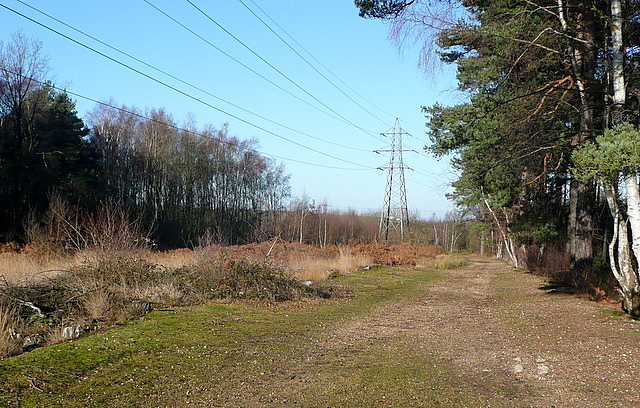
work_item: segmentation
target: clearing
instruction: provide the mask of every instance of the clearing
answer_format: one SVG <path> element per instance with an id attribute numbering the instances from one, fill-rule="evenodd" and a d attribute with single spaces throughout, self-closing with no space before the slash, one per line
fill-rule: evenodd
<path id="1" fill-rule="evenodd" d="M 640 407 L 640 324 L 619 312 L 617 305 L 601 304 L 544 289 L 545 281 L 493 259 L 475 257 L 465 266 L 446 270 L 420 265 L 413 267 L 381 267 L 335 279 L 338 284 L 352 288 L 352 295 L 344 299 L 295 302 L 275 306 L 255 303 L 217 304 L 200 307 L 154 311 L 141 321 L 93 334 L 71 343 L 43 348 L 2 362 L 0 376 L 0 403 L 13 407 L 325 407 Z"/>

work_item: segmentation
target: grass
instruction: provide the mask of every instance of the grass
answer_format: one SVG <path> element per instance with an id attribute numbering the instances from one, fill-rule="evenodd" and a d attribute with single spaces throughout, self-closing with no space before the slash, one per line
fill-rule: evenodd
<path id="1" fill-rule="evenodd" d="M 287 268 L 292 271 L 293 276 L 297 279 L 304 280 L 309 280 L 317 282 L 321 281 L 339 274 L 348 274 L 360 270 L 373 263 L 371 257 L 363 254 L 352 254 L 345 250 L 341 250 L 336 258 L 321 258 L 307 257 L 295 258 L 287 262 Z"/>
<path id="2" fill-rule="evenodd" d="M 5 282 L 0 287 L 0 300 L 14 306 L 14 312 L 0 310 L 0 318 L 7 322 L 14 320 L 23 320 L 21 325 L 6 323 L 0 330 L 0 358 L 14 353 L 9 345 L 18 340 L 29 338 L 29 348 L 63 341 L 62 331 L 71 330 L 76 326 L 93 329 L 141 315 L 152 309 L 182 305 L 194 305 L 214 299 L 256 299 L 275 302 L 318 296 L 327 297 L 333 295 L 333 290 L 319 285 L 308 286 L 291 277 L 280 265 L 264 261 L 206 258 L 197 259 L 195 263 L 178 268 L 169 268 L 149 262 L 131 253 L 121 256 L 117 253 L 99 254 L 95 259 L 37 279 L 22 279 L 16 284 Z"/>
<path id="3" fill-rule="evenodd" d="M 394 301 L 418 295 L 431 283 L 447 275 L 444 270 L 378 267 L 366 272 L 357 272 L 336 278 L 334 282 L 349 289 L 352 296 L 343 300 L 294 301 L 277 305 L 249 302 L 174 308 L 154 311 L 139 320 L 85 336 L 79 340 L 40 349 L 4 361 L 0 369 L 0 399 L 9 407 L 170 407 L 181 406 L 220 407 L 325 406 L 344 407 L 395 406 L 475 406 L 464 384 L 456 384 L 449 372 L 441 367 L 428 350 L 413 347 L 411 342 L 402 342 L 395 347 L 364 343 L 353 346 L 325 344 L 332 328 L 346 322 L 363 319 Z"/>
<path id="4" fill-rule="evenodd" d="M 17 335 L 22 325 L 16 308 L 10 302 L 0 302 L 0 356 L 12 355 L 16 353 L 20 350 L 21 342 Z"/>
<path id="5" fill-rule="evenodd" d="M 208 257 L 207 250 L 195 251 L 187 248 L 164 252 L 141 249 L 133 251 L 109 251 L 83 250 L 67 256 L 50 254 L 44 256 L 18 253 L 0 253 L 0 279 L 4 278 L 8 283 L 15 284 L 57 274 L 88 263 L 94 263 L 106 257 L 136 258 L 167 269 L 177 269 L 196 264 Z M 331 271 L 337 271 L 341 274 L 347 274 L 363 268 L 373 263 L 371 257 L 364 254 L 353 254 L 345 248 L 339 248 L 337 256 L 322 258 L 311 256 L 295 256 L 283 264 L 296 279 L 318 281 L 326 279 Z"/>
<path id="6" fill-rule="evenodd" d="M 15 253 L 4 253 L 0 255 L 0 279 L 5 282 L 12 284 L 17 284 L 21 282 L 38 280 L 46 276 L 59 273 L 60 270 L 66 270 L 75 263 L 76 265 L 81 261 L 74 259 L 66 259 L 58 257 L 38 257 Z"/>
<path id="7" fill-rule="evenodd" d="M 232 299 L 251 298 L 273 301 L 280 301 L 309 296 L 329 297 L 335 295 L 335 290 L 320 283 L 328 278 L 352 273 L 372 264 L 374 257 L 395 262 L 412 256 L 439 253 L 440 248 L 409 245 L 390 247 L 376 245 L 349 247 L 328 246 L 322 249 L 303 245 L 282 244 L 272 253 L 273 246 L 262 243 L 238 247 L 208 247 L 195 250 L 183 249 L 163 252 L 140 248 L 99 250 L 87 249 L 68 254 L 38 245 L 27 246 L 23 253 L 6 253 L 0 254 L 0 298 L 15 303 L 24 322 L 19 333 L 22 339 L 28 339 L 28 349 L 45 344 L 58 343 L 64 339 L 60 333 L 78 325 L 91 329 L 142 314 L 154 307 L 194 304 L 216 298 Z M 13 353 L 6 347 L 0 349 L 0 357 Z"/>
<path id="8" fill-rule="evenodd" d="M 630 315 L 625 312 L 621 310 L 615 310 L 605 309 L 600 311 L 603 315 L 607 316 L 608 320 L 627 320 L 631 317 L 628 316 Z"/>
<path id="9" fill-rule="evenodd" d="M 420 267 L 428 268 L 441 269 L 453 269 L 465 266 L 469 263 L 468 259 L 468 255 L 456 253 L 452 254 L 442 254 L 438 255 L 433 258 L 428 258 L 420 260 L 416 265 Z"/>

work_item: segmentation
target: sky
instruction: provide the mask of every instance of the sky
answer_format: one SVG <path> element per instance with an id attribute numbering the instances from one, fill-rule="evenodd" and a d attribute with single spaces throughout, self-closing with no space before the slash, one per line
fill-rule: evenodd
<path id="1" fill-rule="evenodd" d="M 7 42 L 17 30 L 43 42 L 43 53 L 48 55 L 52 81 L 71 92 L 81 118 L 96 107 L 95 99 L 146 110 L 164 108 L 180 126 L 195 117 L 198 127 L 228 125 L 230 135 L 243 139 L 257 139 L 259 152 L 285 164 L 294 197 L 305 197 L 339 211 L 378 212 L 382 209 L 387 178 L 388 153 L 374 153 L 389 148 L 390 138 L 381 134 L 393 130 L 397 120 L 404 133 L 403 142 L 408 211 L 423 218 L 442 217 L 454 207 L 445 197 L 455 176 L 447 158 L 437 159 L 422 150 L 429 142 L 421 107 L 439 103 L 445 105 L 459 102 L 453 68 L 444 67 L 428 73 L 418 66 L 418 52 L 410 47 L 401 51 L 388 40 L 389 25 L 381 21 L 360 18 L 352 0 L 327 0 L 312 2 L 296 0 L 132 0 L 88 1 L 0 0 L 0 40 Z"/>

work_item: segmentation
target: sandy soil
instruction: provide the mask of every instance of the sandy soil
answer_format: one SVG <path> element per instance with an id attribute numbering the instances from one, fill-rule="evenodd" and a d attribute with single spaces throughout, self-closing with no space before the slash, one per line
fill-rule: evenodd
<path id="1" fill-rule="evenodd" d="M 336 355 L 377 345 L 393 347 L 400 342 L 412 342 L 416 347 L 425 348 L 456 376 L 450 380 L 473 390 L 473 400 L 486 407 L 640 407 L 640 323 L 617 313 L 618 306 L 597 303 L 543 289 L 545 283 L 542 279 L 512 268 L 502 262 L 486 258 L 474 258 L 468 266 L 450 271 L 449 279 L 434 284 L 421 296 L 388 306 L 366 319 L 359 319 L 329 332 L 316 346 L 317 355 Z M 306 371 L 304 366 L 294 369 L 299 382 Z M 317 377 L 319 373 L 310 370 L 308 375 Z"/>
<path id="2" fill-rule="evenodd" d="M 475 258 L 469 266 L 451 271 L 449 279 L 436 284 L 420 298 L 392 307 L 374 319 L 342 329 L 354 337 L 377 337 L 393 342 L 400 332 L 412 331 L 410 338 L 425 342 L 454 369 L 460 379 L 473 385 L 477 392 L 484 395 L 488 407 L 638 407 L 640 400 L 640 323 L 616 314 L 618 306 L 599 304 L 564 294 L 555 294 L 543 289 L 544 280 L 511 268 L 502 262 L 485 258 Z M 340 332 L 339 338 L 349 337 Z"/>

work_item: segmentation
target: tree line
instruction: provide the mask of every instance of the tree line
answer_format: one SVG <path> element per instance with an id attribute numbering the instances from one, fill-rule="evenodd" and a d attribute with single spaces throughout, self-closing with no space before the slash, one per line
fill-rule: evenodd
<path id="1" fill-rule="evenodd" d="M 180 126 L 165 109 L 142 110 L 112 101 L 99 103 L 81 120 L 69 94 L 49 81 L 49 66 L 40 41 L 16 32 L 8 42 L 0 42 L 0 214 L 0 242 L 40 243 L 61 249 L 99 248 L 114 249 L 154 245 L 160 248 L 195 247 L 217 244 L 237 244 L 276 239 L 320 246 L 347 244 L 351 242 L 369 243 L 378 240 L 378 215 L 360 215 L 355 210 L 335 211 L 325 202 L 318 203 L 309 197 L 291 197 L 289 177 L 282 164 L 257 152 L 257 139 L 242 140 L 230 134 L 228 125 L 198 127 L 192 118 Z"/>
<path id="2" fill-rule="evenodd" d="M 284 210 L 289 196 L 289 178 L 282 164 L 256 153 L 257 140 L 242 140 L 230 135 L 227 126 L 198 128 L 192 123 L 179 127 L 169 113 L 161 109 L 142 112 L 134 107 L 118 106 L 113 102 L 100 104 L 89 114 L 86 124 L 78 115 L 74 102 L 65 91 L 54 86 L 49 79 L 48 59 L 42 54 L 42 43 L 17 32 L 9 41 L 0 43 L 0 198 L 0 241 L 25 241 L 29 233 L 45 227 L 47 235 L 63 237 L 67 245 L 95 243 L 100 240 L 99 234 L 115 236 L 125 225 L 135 230 L 128 239 L 153 237 L 160 246 L 197 245 L 202 239 L 228 244 L 245 242 L 268 236 Z M 112 228 L 111 232 L 98 232 L 99 228 Z"/>
<path id="3" fill-rule="evenodd" d="M 640 314 L 640 287 L 638 264 L 640 257 L 640 195 L 638 191 L 638 166 L 640 162 L 640 81 L 638 66 L 640 59 L 640 2 L 629 0 L 452 0 L 437 2 L 426 0 L 356 0 L 355 4 L 362 17 L 385 19 L 390 22 L 392 37 L 400 44 L 416 38 L 421 44 L 421 62 L 428 69 L 436 58 L 457 68 L 458 90 L 467 95 L 466 102 L 448 106 L 438 104 L 423 108 L 428 121 L 427 131 L 433 143 L 426 148 L 436 155 L 455 154 L 453 164 L 460 173 L 451 196 L 457 204 L 490 230 L 478 231 L 500 237 L 499 250 L 518 267 L 561 251 L 565 260 L 563 280 L 584 287 L 605 267 L 615 276 L 626 310 L 635 315 Z"/>

